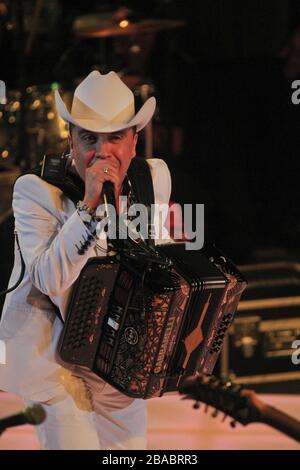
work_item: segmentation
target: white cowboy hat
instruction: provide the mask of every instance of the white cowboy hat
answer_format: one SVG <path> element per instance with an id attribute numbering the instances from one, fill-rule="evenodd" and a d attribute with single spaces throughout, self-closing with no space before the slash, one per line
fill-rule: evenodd
<path id="1" fill-rule="evenodd" d="M 156 101 L 154 97 L 149 98 L 143 105 L 135 116 L 134 96 L 131 90 L 126 86 L 115 72 L 102 75 L 97 71 L 93 71 L 79 84 L 75 90 L 72 105 L 71 112 L 68 111 L 57 89 L 55 91 L 55 97 L 57 110 L 64 121 L 88 130 L 95 132 L 113 132 L 135 126 L 138 132 L 145 127 L 152 117 L 155 111 Z"/>

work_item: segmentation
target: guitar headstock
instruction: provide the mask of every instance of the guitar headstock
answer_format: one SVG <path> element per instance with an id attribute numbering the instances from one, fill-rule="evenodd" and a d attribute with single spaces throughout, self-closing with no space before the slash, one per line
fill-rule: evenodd
<path id="1" fill-rule="evenodd" d="M 250 423 L 261 421 L 264 410 L 264 405 L 256 396 L 255 392 L 248 390 L 244 390 L 241 385 L 235 384 L 228 379 L 221 379 L 211 376 L 200 375 L 195 377 L 187 377 L 181 382 L 180 389 L 180 393 L 185 395 L 184 399 L 191 399 L 196 401 L 194 407 L 197 408 L 200 406 L 200 402 L 206 404 L 206 409 L 210 406 L 215 408 L 214 417 L 218 415 L 218 411 L 224 412 L 224 416 L 223 421 L 228 415 L 233 419 L 230 424 L 234 427 L 236 422 L 246 425 Z"/>

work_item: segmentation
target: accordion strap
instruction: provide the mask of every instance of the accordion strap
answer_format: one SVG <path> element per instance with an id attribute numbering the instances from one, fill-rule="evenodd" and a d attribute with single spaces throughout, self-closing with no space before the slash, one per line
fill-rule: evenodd
<path id="1" fill-rule="evenodd" d="M 70 171 L 69 166 L 70 160 L 65 156 L 59 157 L 58 155 L 56 158 L 63 162 L 62 167 L 62 171 L 56 178 L 43 175 L 43 164 L 39 164 L 39 165 L 27 171 L 18 177 L 17 179 L 22 176 L 28 174 L 33 174 L 41 178 L 50 184 L 57 187 L 73 202 L 76 208 L 78 201 L 84 198 L 85 187 L 84 183 L 78 175 Z"/>
<path id="2" fill-rule="evenodd" d="M 140 157 L 138 157 L 133 159 L 127 173 L 134 191 L 136 197 L 139 203 L 145 204 L 148 208 L 151 208 L 151 205 L 154 204 L 154 194 L 153 183 L 150 169 L 147 161 Z"/>
<path id="3" fill-rule="evenodd" d="M 151 205 L 155 203 L 153 183 L 150 168 L 146 160 L 140 157 L 138 157 L 133 159 L 129 168 L 127 172 L 133 191 L 137 201 L 147 207 L 148 217 L 147 223 L 148 225 L 148 244 L 153 247 L 155 242 L 151 236 L 153 232 L 152 228 L 154 224 L 153 215 L 151 209 Z"/>

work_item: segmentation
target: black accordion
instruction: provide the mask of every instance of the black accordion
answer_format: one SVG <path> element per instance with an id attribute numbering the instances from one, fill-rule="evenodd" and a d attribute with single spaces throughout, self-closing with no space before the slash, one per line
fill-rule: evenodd
<path id="1" fill-rule="evenodd" d="M 59 346 L 59 354 L 65 362 L 87 367 L 114 387 L 129 396 L 144 399 L 160 396 L 166 393 L 178 390 L 181 380 L 186 376 L 200 372 L 211 374 L 221 349 L 224 337 L 233 319 L 242 292 L 246 286 L 246 281 L 231 262 L 214 246 L 197 251 L 187 251 L 184 243 L 155 246 L 155 256 L 130 256 L 96 257 L 89 259 L 74 287 L 69 306 L 67 318 Z"/>

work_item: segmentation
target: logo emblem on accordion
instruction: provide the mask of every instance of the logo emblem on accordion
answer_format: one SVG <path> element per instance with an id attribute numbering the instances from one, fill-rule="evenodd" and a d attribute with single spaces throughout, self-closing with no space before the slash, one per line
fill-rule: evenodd
<path id="1" fill-rule="evenodd" d="M 138 341 L 138 334 L 136 330 L 132 327 L 127 327 L 125 330 L 124 334 L 125 340 L 128 344 L 132 345 L 136 345 Z"/>

